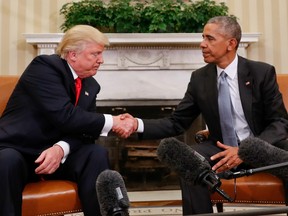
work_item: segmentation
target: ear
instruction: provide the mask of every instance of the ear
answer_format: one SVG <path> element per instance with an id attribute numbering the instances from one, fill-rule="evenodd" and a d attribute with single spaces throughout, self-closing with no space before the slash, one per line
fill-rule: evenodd
<path id="1" fill-rule="evenodd" d="M 70 60 L 74 62 L 75 60 L 76 62 L 77 56 L 77 52 L 75 51 L 69 51 L 67 55 L 67 56 Z"/>
<path id="2" fill-rule="evenodd" d="M 229 51 L 237 49 L 236 48 L 238 43 L 236 39 L 235 38 L 231 38 L 229 41 L 228 47 L 227 48 Z"/>

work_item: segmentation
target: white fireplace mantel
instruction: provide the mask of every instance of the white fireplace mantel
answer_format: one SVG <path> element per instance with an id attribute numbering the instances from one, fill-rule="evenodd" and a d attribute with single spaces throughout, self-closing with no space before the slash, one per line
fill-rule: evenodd
<path id="1" fill-rule="evenodd" d="M 181 46 L 185 45 L 187 46 L 191 46 L 199 47 L 199 45 L 202 40 L 202 33 L 149 33 L 151 34 L 143 33 L 145 34 L 137 33 L 107 33 L 111 46 L 118 46 L 153 45 L 162 46 L 160 45 L 168 46 L 166 45 Z M 62 38 L 63 33 L 23 33 L 27 43 L 37 47 L 38 55 L 43 54 L 50 54 L 55 53 L 55 49 Z M 258 33 L 243 33 L 240 47 L 245 49 L 252 43 L 258 42 L 260 34 Z"/>
<path id="2" fill-rule="evenodd" d="M 191 72 L 205 65 L 203 59 L 201 50 L 199 46 L 202 40 L 202 33 L 154 33 L 150 34 L 128 33 L 111 33 L 106 34 L 111 44 L 103 54 L 104 62 L 95 77 L 101 85 L 102 89 L 98 96 L 98 100 L 108 101 L 115 100 L 121 101 L 122 100 L 178 100 L 182 98 L 190 78 Z M 37 55 L 46 54 L 54 54 L 57 46 L 61 39 L 64 33 L 38 33 L 34 34 L 26 33 L 24 35 L 27 43 L 33 45 L 37 50 Z M 250 44 L 258 42 L 260 33 L 244 33 L 238 49 L 238 54 L 247 58 L 247 49 Z"/>

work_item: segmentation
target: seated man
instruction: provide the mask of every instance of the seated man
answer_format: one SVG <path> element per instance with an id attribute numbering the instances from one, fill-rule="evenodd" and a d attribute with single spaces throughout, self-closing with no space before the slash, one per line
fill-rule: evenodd
<path id="1" fill-rule="evenodd" d="M 212 169 L 218 173 L 241 166 L 244 162 L 238 157 L 239 143 L 246 138 L 250 136 L 258 137 L 274 146 L 288 150 L 288 118 L 281 94 L 277 86 L 275 68 L 269 64 L 249 60 L 237 55 L 237 51 L 241 38 L 241 27 L 235 19 L 227 16 L 213 17 L 206 24 L 203 31 L 203 40 L 200 45 L 204 59 L 207 65 L 193 72 L 184 97 L 169 118 L 155 119 L 134 120 L 135 129 L 142 139 L 159 139 L 179 135 L 189 128 L 194 121 L 201 113 L 207 125 L 210 133 L 209 140 L 204 144 L 191 146 L 198 152 L 204 156 L 212 165 Z M 183 214 L 187 215 L 213 212 L 209 191 L 207 187 L 200 185 L 192 186 L 182 180 L 181 184 L 183 204 Z M 127 114 L 122 116 L 129 118 L 133 117 Z M 115 131 L 122 133 L 120 129 L 115 128 Z"/>
<path id="2" fill-rule="evenodd" d="M 22 192 L 27 182 L 38 180 L 42 177 L 46 179 L 65 179 L 77 182 L 79 195 L 82 205 L 84 214 L 93 216 L 100 215 L 99 205 L 97 199 L 95 187 L 96 178 L 104 170 L 109 168 L 107 150 L 99 145 L 95 144 L 95 140 L 101 135 L 105 135 L 116 125 L 129 135 L 132 131 L 132 120 L 120 120 L 119 116 L 104 115 L 96 112 L 96 97 L 100 90 L 100 86 L 93 77 L 103 62 L 102 52 L 109 42 L 106 36 L 91 26 L 80 25 L 72 28 L 66 32 L 57 49 L 57 55 L 44 55 L 36 57 L 29 65 L 22 75 L 14 91 L 0 120 L 0 189 L 1 193 L 0 200 L 0 215 L 11 216 L 21 216 L 22 200 Z M 75 89 L 74 80 L 79 80 L 79 90 Z"/>

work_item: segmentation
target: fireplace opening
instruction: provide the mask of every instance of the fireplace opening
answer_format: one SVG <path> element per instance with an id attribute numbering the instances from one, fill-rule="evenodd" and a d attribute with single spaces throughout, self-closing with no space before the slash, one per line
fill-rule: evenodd
<path id="1" fill-rule="evenodd" d="M 112 133 L 107 137 L 101 137 L 96 141 L 107 148 L 109 152 L 109 157 L 111 168 L 118 171 L 123 176 L 128 191 L 132 191 L 167 190 L 180 189 L 179 184 L 179 179 L 176 173 L 160 162 L 157 157 L 157 148 L 161 140 L 139 140 L 137 134 L 133 134 L 128 139 L 123 139 L 116 136 L 117 135 Z M 160 118 L 168 116 L 177 106 L 178 102 L 173 103 L 165 101 L 160 106 L 157 101 L 154 106 L 148 103 L 138 105 L 137 104 L 126 106 L 101 106 L 97 108 L 98 112 L 116 115 L 127 112 L 136 117 L 149 119 L 150 118 Z M 203 123 L 200 116 L 187 132 L 175 138 L 188 144 L 194 144 L 194 136 L 195 132 L 203 128 Z"/>

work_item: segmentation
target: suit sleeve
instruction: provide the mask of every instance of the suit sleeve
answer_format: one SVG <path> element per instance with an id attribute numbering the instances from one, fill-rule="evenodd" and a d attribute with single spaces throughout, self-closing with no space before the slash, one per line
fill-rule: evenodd
<path id="1" fill-rule="evenodd" d="M 284 139 L 287 139 L 288 135 L 288 119 L 287 112 L 285 108 L 281 93 L 280 93 L 276 78 L 275 68 L 271 66 L 267 73 L 264 74 L 263 82 L 259 86 L 261 96 L 261 101 L 254 101 L 254 106 L 256 110 L 262 110 L 262 115 L 254 115 L 257 116 L 262 116 L 262 120 L 261 118 L 255 120 L 257 124 L 255 124 L 259 132 L 258 137 L 272 144 L 274 144 Z M 260 105 L 263 107 L 260 109 Z M 261 122 L 261 124 L 258 123 Z"/>
<path id="2" fill-rule="evenodd" d="M 36 108 L 42 110 L 42 114 L 46 116 L 47 121 L 48 121 L 64 134 L 86 134 L 97 138 L 100 134 L 105 122 L 104 115 L 97 113 L 88 111 L 74 106 L 71 100 L 72 96 L 71 87 L 66 74 L 68 73 L 64 66 L 59 63 L 51 62 L 50 58 L 36 57 L 23 74 L 21 81 L 21 83 L 33 100 Z M 95 107 L 91 105 L 91 110 L 94 111 Z M 96 91 L 93 95 L 96 97 Z M 91 102 L 95 102 L 94 98 Z"/>

